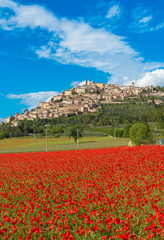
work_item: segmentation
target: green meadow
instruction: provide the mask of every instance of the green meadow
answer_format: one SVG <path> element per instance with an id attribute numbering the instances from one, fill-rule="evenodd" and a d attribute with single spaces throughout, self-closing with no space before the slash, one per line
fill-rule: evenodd
<path id="1" fill-rule="evenodd" d="M 31 135 L 30 137 L 26 137 L 12 138 L 0 140 L 0 153 L 5 153 L 24 152 L 41 152 L 46 151 L 46 138 L 40 138 L 36 137 L 35 140 Z M 79 149 L 104 148 L 122 146 L 127 146 L 130 140 L 126 138 L 115 138 L 108 136 L 104 136 L 106 137 L 84 137 L 80 139 L 79 140 Z M 77 149 L 77 145 L 76 144 L 72 138 L 65 137 L 55 138 L 49 137 L 48 140 L 48 151 L 53 151 L 72 150 Z"/>

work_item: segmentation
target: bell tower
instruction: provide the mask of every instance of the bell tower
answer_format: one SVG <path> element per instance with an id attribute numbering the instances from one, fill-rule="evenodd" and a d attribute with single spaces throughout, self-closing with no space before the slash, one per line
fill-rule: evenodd
<path id="1" fill-rule="evenodd" d="M 88 85 L 88 81 L 86 77 L 85 84 L 86 85 Z"/>

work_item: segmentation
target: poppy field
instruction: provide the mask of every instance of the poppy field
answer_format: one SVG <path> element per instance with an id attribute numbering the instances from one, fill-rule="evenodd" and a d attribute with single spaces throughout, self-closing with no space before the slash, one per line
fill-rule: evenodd
<path id="1" fill-rule="evenodd" d="M 2 154 L 0 156 L 0 239 L 19 240 L 31 239 L 50 240 L 56 239 L 60 240 L 92 240 L 111 239 L 115 240 L 120 239 L 164 239 L 164 147 L 155 145 L 157 146 L 122 147 L 99 149 L 53 152 Z"/>

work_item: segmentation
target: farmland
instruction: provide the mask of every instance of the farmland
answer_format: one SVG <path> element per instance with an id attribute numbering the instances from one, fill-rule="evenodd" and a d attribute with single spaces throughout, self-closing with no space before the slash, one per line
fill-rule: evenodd
<path id="1" fill-rule="evenodd" d="M 34 239 L 46 240 L 55 239 L 69 240 L 78 239 L 96 240 L 107 239 L 164 239 L 164 160 L 164 147 L 155 145 L 157 146 L 123 147 L 70 151 L 60 151 L 45 153 L 41 152 L 35 153 L 26 153 L 0 154 L 0 189 L 0 233 L 1 239 L 17 239 L 21 240 Z"/>

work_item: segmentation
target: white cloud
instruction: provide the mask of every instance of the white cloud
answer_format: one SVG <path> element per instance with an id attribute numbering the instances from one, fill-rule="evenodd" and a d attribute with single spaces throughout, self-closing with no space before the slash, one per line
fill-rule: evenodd
<path id="1" fill-rule="evenodd" d="M 94 28 L 81 20 L 69 20 L 65 18 L 58 18 L 48 10 L 41 6 L 37 5 L 21 5 L 9 0 L 0 0 L 0 7 L 9 7 L 14 13 L 8 18 L 0 19 L 0 25 L 3 30 L 10 30 L 23 29 L 27 27 L 33 29 L 38 27 L 51 33 L 51 36 L 46 45 L 34 48 L 38 57 L 50 59 L 60 62 L 62 64 L 74 64 L 85 67 L 93 67 L 104 72 L 109 73 L 113 76 L 108 81 L 123 84 L 125 75 L 129 80 L 134 81 L 143 77 L 147 71 L 151 71 L 156 68 L 164 67 L 164 63 L 152 62 L 145 62 L 143 57 L 133 49 L 124 37 L 115 34 L 103 28 Z M 115 5 L 108 12 L 108 17 L 112 16 L 112 13 L 119 14 L 120 8 Z M 22 101 L 28 103 L 25 96 L 22 98 L 16 94 L 17 99 L 22 99 Z M 31 99 L 27 106 L 34 106 L 31 103 L 32 99 L 30 94 L 27 99 Z M 137 22 L 140 18 L 146 24 L 147 19 L 143 17 L 137 18 Z M 149 16 L 146 11 L 146 16 Z M 140 9 L 136 10 L 139 12 Z"/>
<path id="2" fill-rule="evenodd" d="M 130 25 L 130 29 L 136 32 L 137 31 L 138 33 L 151 32 L 159 30 L 163 28 L 164 28 L 164 22 L 161 18 L 162 15 L 163 17 L 163 12 L 161 11 L 150 11 L 150 9 L 142 5 L 141 5 L 138 7 L 133 9 L 131 14 L 132 18 L 132 22 Z"/>
<path id="3" fill-rule="evenodd" d="M 10 8 L 14 10 L 17 9 L 17 5 L 18 7 L 17 3 L 13 2 L 15 1 L 7 0 L 0 0 L 0 7 L 5 7 Z"/>
<path id="4" fill-rule="evenodd" d="M 115 5 L 113 6 L 109 9 L 107 16 L 106 14 L 106 18 L 109 19 L 119 15 L 120 13 L 120 9 L 119 5 Z"/>
<path id="5" fill-rule="evenodd" d="M 47 92 L 39 92 L 35 93 L 21 94 L 17 95 L 13 94 L 9 94 L 8 93 L 7 98 L 12 99 L 18 99 L 22 100 L 20 102 L 25 105 L 31 108 L 34 108 L 34 106 L 38 106 L 40 102 L 44 102 L 47 101 L 55 95 L 61 94 L 59 92 L 53 91 L 49 91 Z"/>
<path id="6" fill-rule="evenodd" d="M 59 35 L 62 40 L 60 42 L 59 46 L 63 49 L 67 49 L 71 52 L 75 53 L 82 52 L 92 52 L 102 55 L 107 52 L 110 52 L 114 54 L 120 52 L 131 54 L 134 54 L 135 52 L 126 42 L 124 37 L 118 36 L 114 34 L 103 29 L 95 29 L 93 28 L 89 25 L 85 23 L 76 21 L 70 21 L 66 19 L 62 19 L 60 27 L 61 27 L 61 31 Z"/>
<path id="7" fill-rule="evenodd" d="M 75 81 L 70 84 L 72 87 L 76 87 L 80 85 L 80 82 L 76 81 Z"/>
<path id="8" fill-rule="evenodd" d="M 73 82 L 69 85 L 73 86 L 71 87 L 82 86 L 86 84 L 86 80 L 85 80 L 81 82 L 77 81 Z M 88 81 L 88 85 L 90 83 L 89 79 Z"/>
<path id="9" fill-rule="evenodd" d="M 142 23 L 146 24 L 152 20 L 152 16 L 147 16 L 142 18 L 139 20 L 139 24 L 140 22 L 142 25 Z"/>
<path id="10" fill-rule="evenodd" d="M 164 86 L 164 69 L 156 69 L 156 70 L 149 72 L 148 72 L 141 78 L 137 80 L 135 84 L 138 86 L 151 86 L 149 85 L 158 86 Z"/>
<path id="11" fill-rule="evenodd" d="M 140 33 L 148 32 L 151 31 L 152 24 L 154 24 L 154 21 L 151 21 L 155 19 L 155 17 L 156 13 L 149 10 L 150 9 L 142 5 L 140 5 L 140 6 L 133 9 L 132 10 L 131 14 L 132 18 L 132 21 L 130 25 L 130 29 L 133 31 Z"/>
<path id="12" fill-rule="evenodd" d="M 3 122 L 4 122 L 4 118 L 1 118 L 0 116 L 0 123 Z"/>
<path id="13" fill-rule="evenodd" d="M 29 27 L 33 29 L 37 27 L 40 27 L 48 30 L 49 31 L 53 31 L 58 28 L 58 20 L 51 12 L 46 10 L 44 7 L 37 5 L 30 5 L 28 6 L 24 5 L 20 5 L 14 2 L 15 1 L 5 0 L 0 0 L 0 7 L 10 9 L 15 13 L 11 15 L 9 19 L 3 18 L 0 19 L 0 25 L 1 25 L 3 29 L 10 30 L 17 28 L 22 28 Z"/>
<path id="14" fill-rule="evenodd" d="M 161 23 L 157 25 L 158 26 L 152 27 L 151 26 L 150 31 L 156 31 L 160 29 L 164 28 L 164 22 Z"/>

